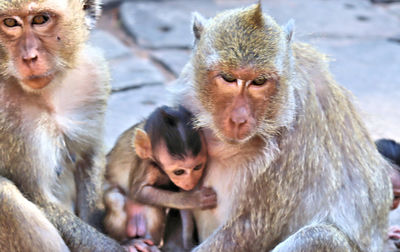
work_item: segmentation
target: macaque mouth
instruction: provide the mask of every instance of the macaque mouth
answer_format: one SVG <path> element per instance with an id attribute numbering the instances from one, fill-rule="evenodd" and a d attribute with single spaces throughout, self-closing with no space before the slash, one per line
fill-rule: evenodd
<path id="1" fill-rule="evenodd" d="M 53 79 L 56 73 L 55 71 L 49 71 L 44 74 L 38 75 L 31 75 L 26 78 L 22 79 L 22 82 L 26 85 L 33 89 L 41 89 L 45 87 L 50 84 L 50 83 Z"/>
<path id="2" fill-rule="evenodd" d="M 50 78 L 54 75 L 56 71 L 55 70 L 51 70 L 43 74 L 38 75 L 34 75 L 28 76 L 25 80 L 33 81 L 45 78 Z"/>

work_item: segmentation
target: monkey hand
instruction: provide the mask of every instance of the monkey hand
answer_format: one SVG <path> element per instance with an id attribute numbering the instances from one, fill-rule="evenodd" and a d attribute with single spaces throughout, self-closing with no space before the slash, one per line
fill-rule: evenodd
<path id="1" fill-rule="evenodd" d="M 148 239 L 136 238 L 125 242 L 125 244 L 123 246 L 127 252 L 160 252 L 160 251 L 157 246 L 155 246 L 153 242 L 150 240 Z"/>
<path id="2" fill-rule="evenodd" d="M 217 195 L 213 188 L 207 187 L 201 187 L 201 188 L 193 192 L 193 198 L 196 202 L 195 203 L 195 207 L 193 208 L 208 209 L 215 208 L 217 205 Z"/>
<path id="3" fill-rule="evenodd" d="M 396 240 L 400 240 L 400 227 L 398 226 L 391 226 L 388 233 L 389 239 Z"/>

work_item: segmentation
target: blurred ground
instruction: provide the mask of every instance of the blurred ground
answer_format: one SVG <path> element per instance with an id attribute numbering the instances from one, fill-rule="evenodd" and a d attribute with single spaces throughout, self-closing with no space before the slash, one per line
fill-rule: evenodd
<path id="1" fill-rule="evenodd" d="M 382 4 L 372 4 L 367 0 L 263 0 L 263 9 L 283 25 L 292 17 L 296 23 L 295 40 L 309 42 L 331 57 L 331 69 L 339 83 L 353 92 L 363 113 L 363 117 L 374 139 L 385 137 L 400 141 L 400 3 Z M 106 144 L 108 148 L 112 147 L 118 135 L 130 126 L 146 116 L 157 106 L 167 102 L 166 85 L 175 79 L 188 59 L 192 42 L 192 37 L 190 23 L 192 11 L 197 11 L 207 17 L 212 17 L 219 11 L 229 8 L 246 6 L 257 1 L 239 0 L 160 0 L 156 1 L 122 0 L 104 0 L 104 12 L 97 29 L 92 36 L 91 42 L 104 50 L 111 67 L 113 93 L 110 100 L 108 113 L 106 119 Z M 392 222 L 400 224 L 400 213 L 392 213 Z"/>

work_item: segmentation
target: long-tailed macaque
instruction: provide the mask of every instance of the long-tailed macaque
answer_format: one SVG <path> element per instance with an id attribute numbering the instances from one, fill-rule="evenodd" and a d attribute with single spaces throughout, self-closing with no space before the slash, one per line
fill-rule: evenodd
<path id="1" fill-rule="evenodd" d="M 392 197 L 388 172 L 388 163 L 379 155 L 351 101 L 351 94 L 336 83 L 328 69 L 327 58 L 307 44 L 292 42 L 293 22 L 282 28 L 269 16 L 262 13 L 260 3 L 247 8 L 226 11 L 207 21 L 196 13 L 193 26 L 195 43 L 191 58 L 182 73 L 178 82 L 181 86 L 177 102 L 185 106 L 195 114 L 197 126 L 204 129 L 209 154 L 208 167 L 201 186 L 213 187 L 219 197 L 216 209 L 194 212 L 201 244 L 194 251 L 382 251 Z"/>
<path id="2" fill-rule="evenodd" d="M 98 210 L 101 205 L 101 188 L 105 157 L 102 147 L 104 113 L 109 93 L 109 74 L 103 57 L 93 48 L 86 45 L 89 29 L 89 19 L 98 13 L 99 1 L 67 0 L 1 0 L 0 5 L 0 211 L 0 251 L 120 251 L 124 250 L 117 242 L 103 235 L 87 223 L 97 226 L 102 223 Z"/>
<path id="3" fill-rule="evenodd" d="M 182 107 L 174 108 L 163 106 L 155 110 L 143 123 L 134 126 L 124 132 L 118 140 L 116 145 L 108 155 L 107 178 L 112 188 L 104 195 L 107 211 L 105 222 L 105 228 L 109 235 L 119 240 L 138 237 L 152 240 L 155 244 L 159 245 L 163 237 L 166 220 L 166 208 L 173 208 L 180 209 L 183 227 L 183 245 L 187 249 L 192 247 L 193 227 L 193 216 L 189 210 L 196 209 L 206 209 L 215 207 L 217 199 L 214 191 L 210 188 L 195 188 L 203 174 L 207 159 L 207 149 L 201 131 L 193 128 L 192 123 L 192 114 Z M 142 209 L 135 213 L 131 218 L 125 213 L 124 204 L 130 204 Z M 123 173 L 126 169 L 130 170 L 129 183 L 124 177 Z M 125 202 L 125 193 L 131 202 Z M 118 190 L 113 187 L 118 186 Z"/>

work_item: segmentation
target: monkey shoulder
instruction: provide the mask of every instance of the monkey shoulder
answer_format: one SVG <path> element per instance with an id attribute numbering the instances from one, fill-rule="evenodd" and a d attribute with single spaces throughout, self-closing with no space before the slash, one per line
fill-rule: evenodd
<path id="1" fill-rule="evenodd" d="M 107 62 L 102 51 L 94 46 L 86 45 L 82 51 L 80 59 L 83 68 L 85 68 L 87 74 L 94 78 L 93 84 L 99 88 L 99 89 L 108 94 L 111 90 L 110 83 L 110 76 L 109 67 Z"/>
<path id="2" fill-rule="evenodd" d="M 112 149 L 107 155 L 106 177 L 107 181 L 112 184 L 117 185 L 127 191 L 130 183 L 136 183 L 139 180 L 141 180 L 142 174 L 140 163 L 141 163 L 141 159 L 137 155 L 133 146 L 134 134 L 136 128 L 142 128 L 142 122 L 134 125 L 130 128 L 124 131 L 118 138 L 115 145 Z M 131 182 L 129 180 L 129 176 L 133 176 Z"/>

